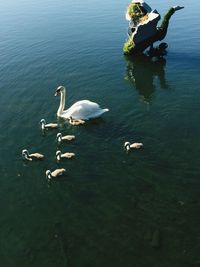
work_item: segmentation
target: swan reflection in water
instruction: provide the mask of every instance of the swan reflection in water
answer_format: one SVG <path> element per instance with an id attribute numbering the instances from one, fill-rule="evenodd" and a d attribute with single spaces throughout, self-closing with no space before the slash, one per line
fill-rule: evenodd
<path id="1" fill-rule="evenodd" d="M 161 88 L 164 89 L 169 89 L 169 85 L 168 87 L 165 77 L 165 71 L 166 59 L 162 57 L 154 58 L 144 54 L 141 55 L 133 58 L 134 57 L 125 57 L 127 62 L 126 72 L 125 79 L 132 83 L 138 92 L 141 97 L 142 101 L 148 104 L 152 102 L 153 95 L 156 89 L 159 85 L 158 86 L 157 80 L 158 80 Z"/>

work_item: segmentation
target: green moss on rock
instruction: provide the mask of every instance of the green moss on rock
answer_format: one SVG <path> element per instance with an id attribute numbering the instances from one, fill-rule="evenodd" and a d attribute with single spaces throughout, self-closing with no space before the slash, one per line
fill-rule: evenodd
<path id="1" fill-rule="evenodd" d="M 136 3 L 131 3 L 128 7 L 128 15 L 132 18 L 130 19 L 136 20 L 144 16 L 145 15 L 143 11 L 140 9 L 140 5 Z"/>
<path id="2" fill-rule="evenodd" d="M 124 54 L 126 55 L 130 55 L 132 53 L 132 49 L 133 50 L 135 45 L 131 38 L 130 38 L 124 43 L 123 50 Z"/>

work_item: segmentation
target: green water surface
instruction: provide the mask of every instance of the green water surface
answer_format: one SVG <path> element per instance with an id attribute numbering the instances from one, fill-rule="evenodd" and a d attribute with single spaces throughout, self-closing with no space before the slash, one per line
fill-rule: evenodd
<path id="1" fill-rule="evenodd" d="M 2 0 L 0 22 L 0 123 L 1 127 L 0 138 L 1 157 L 0 162 L 0 266 L 5 267 L 65 267 L 184 267 L 200 265 L 200 216 L 199 212 L 200 204 L 199 196 L 200 180 L 200 120 L 200 80 L 199 2 L 182 0 L 177 1 L 159 2 L 154 0 L 147 2 L 163 15 L 174 4 L 184 5 L 185 9 L 178 11 L 171 19 L 168 34 L 165 40 L 168 44 L 168 53 L 163 60 L 154 63 L 147 58 L 130 59 L 123 56 L 122 49 L 125 40 L 128 24 L 124 16 L 128 1 L 106 1 L 90 0 L 82 1 L 60 0 L 26 1 Z M 58 148 L 55 137 L 58 130 L 49 130 L 43 135 L 39 125 L 40 119 L 44 118 L 49 122 L 55 122 L 59 99 L 54 97 L 54 91 L 59 84 L 67 87 L 67 107 L 80 99 L 90 99 L 111 110 L 100 119 L 87 122 L 84 126 L 78 127 L 70 126 L 67 122 L 59 121 L 62 134 L 74 134 L 76 138 L 75 142 L 59 145 L 60 150 L 76 153 L 76 159 L 69 161 L 56 162 L 55 153 Z M 24 162 L 21 157 L 21 151 L 25 148 L 46 154 L 43 162 Z M 68 174 L 59 180 L 48 183 L 45 177 L 45 170 L 64 166 Z M 142 150 L 127 153 L 123 148 L 124 141 L 141 142 L 145 145 Z"/>

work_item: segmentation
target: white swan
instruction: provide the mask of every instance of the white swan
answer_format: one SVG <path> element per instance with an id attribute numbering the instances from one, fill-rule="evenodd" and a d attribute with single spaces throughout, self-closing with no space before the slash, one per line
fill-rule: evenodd
<path id="1" fill-rule="evenodd" d="M 132 143 L 132 144 L 129 142 L 125 142 L 124 144 L 124 148 L 128 151 L 131 149 L 139 149 L 143 147 L 143 143 Z"/>
<path id="2" fill-rule="evenodd" d="M 62 168 L 60 169 L 56 169 L 53 171 L 52 172 L 49 170 L 46 171 L 46 177 L 49 181 L 53 178 L 59 177 L 59 176 L 63 175 L 66 171 L 66 169 Z"/>
<path id="3" fill-rule="evenodd" d="M 57 112 L 57 116 L 65 119 L 69 119 L 69 117 L 72 117 L 74 119 L 79 119 L 88 120 L 88 119 L 100 117 L 102 114 L 110 110 L 106 109 L 102 109 L 97 103 L 89 101 L 90 100 L 82 100 L 75 103 L 69 108 L 66 110 L 64 110 L 65 106 L 65 102 L 66 90 L 64 86 L 60 86 L 56 89 L 55 96 L 59 95 L 61 96 L 60 100 L 60 104 Z"/>
<path id="4" fill-rule="evenodd" d="M 70 135 L 62 136 L 62 134 L 60 133 L 58 133 L 56 138 L 58 143 L 60 144 L 62 141 L 70 141 L 75 139 L 75 136 L 74 135 Z"/>
<path id="5" fill-rule="evenodd" d="M 27 160 L 32 161 L 33 159 L 38 160 L 44 159 L 44 155 L 39 153 L 35 153 L 29 154 L 28 150 L 27 149 L 23 149 L 22 151 L 22 155 L 23 159 Z"/>
<path id="6" fill-rule="evenodd" d="M 47 125 L 45 119 L 41 119 L 40 122 L 42 130 L 49 129 L 54 129 L 58 128 L 58 124 L 56 123 L 48 123 Z"/>
<path id="7" fill-rule="evenodd" d="M 73 119 L 71 115 L 69 118 L 69 123 L 72 125 L 76 125 L 76 126 L 85 124 L 85 121 L 81 119 Z"/>
<path id="8" fill-rule="evenodd" d="M 56 157 L 57 161 L 60 161 L 62 159 L 70 159 L 75 156 L 75 153 L 67 152 L 62 154 L 60 150 L 56 151 Z"/>

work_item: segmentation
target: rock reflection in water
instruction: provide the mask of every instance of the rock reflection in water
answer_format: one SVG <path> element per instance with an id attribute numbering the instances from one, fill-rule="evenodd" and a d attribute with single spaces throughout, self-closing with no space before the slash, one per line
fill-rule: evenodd
<path id="1" fill-rule="evenodd" d="M 166 59 L 162 57 L 158 58 L 153 58 L 149 56 L 142 54 L 142 55 L 135 57 L 125 57 L 127 63 L 125 79 L 131 82 L 139 93 L 139 94 L 144 102 L 148 104 L 152 102 L 153 95 L 156 89 L 157 85 L 155 78 L 157 77 L 159 81 L 161 89 L 168 89 L 169 87 L 166 81 L 165 77 L 165 73 Z"/>

